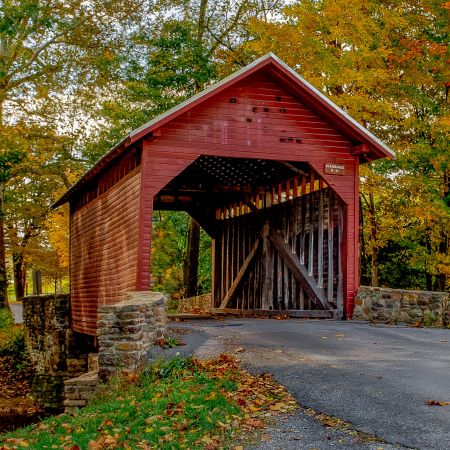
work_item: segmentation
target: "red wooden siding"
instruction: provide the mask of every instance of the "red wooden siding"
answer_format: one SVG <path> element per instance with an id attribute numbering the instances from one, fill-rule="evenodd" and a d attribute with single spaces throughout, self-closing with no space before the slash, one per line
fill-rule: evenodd
<path id="1" fill-rule="evenodd" d="M 145 142 L 142 158 L 142 176 L 140 237 L 145 237 L 144 245 L 140 245 L 137 289 L 147 289 L 150 285 L 149 272 L 152 198 L 170 181 L 200 155 L 206 155 L 308 162 L 325 180 L 347 205 L 347 213 L 345 230 L 347 259 L 346 276 L 346 312 L 351 313 L 354 294 L 357 288 L 357 266 L 358 262 L 357 245 L 358 234 L 357 185 L 358 169 L 356 157 L 351 155 L 353 144 L 317 114 L 300 102 L 278 84 L 260 72 L 246 78 L 170 121 L 159 129 L 158 136 L 152 142 Z M 328 175 L 324 173 L 324 163 L 339 163 L 345 165 L 345 175 Z"/>
<path id="2" fill-rule="evenodd" d="M 72 326 L 75 331 L 95 335 L 98 305 L 110 304 L 121 300 L 125 292 L 135 290 L 136 282 L 136 263 L 138 256 L 138 240 L 141 178 L 140 169 L 136 168 L 108 190 L 99 195 L 87 205 L 80 208 L 71 216 L 70 236 L 71 248 L 71 316 Z"/>

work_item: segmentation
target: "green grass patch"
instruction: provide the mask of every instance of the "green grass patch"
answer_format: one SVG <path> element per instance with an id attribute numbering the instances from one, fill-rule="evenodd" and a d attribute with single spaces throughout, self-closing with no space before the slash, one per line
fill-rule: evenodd
<path id="1" fill-rule="evenodd" d="M 225 370 L 219 376 L 215 373 L 208 371 L 191 359 L 176 358 L 168 362 L 159 362 L 148 367 L 139 374 L 131 374 L 114 379 L 102 389 L 96 398 L 86 407 L 73 416 L 67 414 L 47 419 L 35 426 L 29 427 L 0 437 L 0 445 L 7 449 L 27 447 L 38 449 L 62 448 L 71 449 L 101 449 L 114 448 L 143 449 L 163 449 L 204 448 L 213 442 L 213 448 L 226 448 L 226 444 L 235 432 L 233 422 L 237 425 L 242 413 L 239 407 L 230 399 L 228 394 L 237 390 L 237 383 L 233 379 L 233 371 Z"/>
<path id="2" fill-rule="evenodd" d="M 233 448 L 232 441 L 254 433 L 264 427 L 267 419 L 273 415 L 290 412 L 296 408 L 296 402 L 283 386 L 278 385 L 269 374 L 253 375 L 239 368 L 236 359 L 228 355 L 221 355 L 217 358 L 203 361 L 178 357 L 168 361 L 160 361 L 152 364 L 138 372 L 124 373 L 103 387 L 89 405 L 73 416 L 66 414 L 44 420 L 40 424 L 0 436 L 0 449 L 7 450 L 27 447 L 38 450 L 59 448 L 67 450 L 144 449 L 196 449 L 215 450 Z"/>

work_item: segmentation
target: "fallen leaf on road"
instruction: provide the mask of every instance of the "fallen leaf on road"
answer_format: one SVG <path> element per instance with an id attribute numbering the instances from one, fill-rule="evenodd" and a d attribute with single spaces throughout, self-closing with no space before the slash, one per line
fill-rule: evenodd
<path id="1" fill-rule="evenodd" d="M 244 347 L 240 347 L 236 349 L 235 352 L 236 353 L 244 352 L 245 350 L 245 348 Z"/>
<path id="2" fill-rule="evenodd" d="M 426 403 L 429 406 L 449 406 L 450 404 L 450 402 L 446 401 L 439 401 L 431 400 L 427 400 Z"/>

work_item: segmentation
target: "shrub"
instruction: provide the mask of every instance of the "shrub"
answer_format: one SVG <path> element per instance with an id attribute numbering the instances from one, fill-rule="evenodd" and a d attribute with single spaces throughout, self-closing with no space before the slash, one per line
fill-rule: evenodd
<path id="1" fill-rule="evenodd" d="M 0 330 L 4 330 L 8 328 L 14 324 L 15 322 L 12 314 L 9 308 L 1 308 L 0 311 Z"/>
<path id="2" fill-rule="evenodd" d="M 27 350 L 26 352 L 24 331 L 22 327 L 19 328 L 15 328 L 8 339 L 0 344 L 0 358 L 2 358 L 1 364 L 4 370 L 7 370 L 11 375 L 16 374 L 14 375 L 20 378 L 24 378 L 29 377 L 32 369 L 29 357 Z"/>

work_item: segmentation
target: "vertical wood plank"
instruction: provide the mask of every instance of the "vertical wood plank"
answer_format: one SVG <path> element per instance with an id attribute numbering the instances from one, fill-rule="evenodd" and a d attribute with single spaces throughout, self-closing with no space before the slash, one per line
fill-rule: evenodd
<path id="1" fill-rule="evenodd" d="M 230 253 L 230 248 L 229 244 L 230 238 L 229 240 L 230 234 L 230 221 L 228 218 L 225 222 L 225 262 L 224 266 L 225 284 L 224 295 L 228 291 L 230 284 L 229 270 L 230 266 L 230 257 L 229 259 Z"/>
<path id="2" fill-rule="evenodd" d="M 211 305 L 213 308 L 216 304 L 217 293 L 216 291 L 218 286 L 217 283 L 218 278 L 217 277 L 217 260 L 216 262 L 217 254 L 217 242 L 215 238 L 213 238 L 211 244 L 211 298 Z"/>
<path id="3" fill-rule="evenodd" d="M 300 177 L 296 176 L 293 181 L 293 198 L 299 197 L 298 196 L 299 182 L 299 178 Z"/>
<path id="4" fill-rule="evenodd" d="M 283 294 L 284 308 L 285 310 L 289 309 L 289 277 L 288 279 L 289 270 L 287 266 L 283 260 Z"/>
<path id="5" fill-rule="evenodd" d="M 276 295 L 277 301 L 277 310 L 281 310 L 282 300 L 282 269 L 281 264 L 282 266 L 282 261 L 280 256 L 277 251 L 277 258 L 276 256 L 277 266 L 277 297 Z"/>
<path id="6" fill-rule="evenodd" d="M 307 201 L 308 201 L 307 197 L 303 196 L 302 195 L 301 202 L 301 221 L 300 242 L 300 263 L 304 265 L 305 265 L 305 249 L 306 219 Z"/>
<path id="7" fill-rule="evenodd" d="M 247 215 L 243 215 L 242 218 L 242 230 L 241 234 L 242 248 L 242 260 L 244 261 L 247 255 L 246 245 L 247 241 Z M 248 284 L 248 276 L 247 274 L 247 279 L 244 283 L 242 289 L 242 309 L 246 309 L 247 296 Z"/>
<path id="8" fill-rule="evenodd" d="M 220 305 L 225 295 L 226 290 L 225 285 L 225 275 L 224 271 L 225 265 L 225 236 L 224 221 L 222 221 L 220 225 L 221 247 L 221 252 L 220 256 L 221 260 L 221 265 L 219 270 L 220 276 L 220 286 L 221 288 L 220 293 L 220 297 L 218 305 Z"/>
<path id="9" fill-rule="evenodd" d="M 241 254 L 240 250 L 241 238 L 241 232 L 240 234 L 241 226 L 241 217 L 239 216 L 235 219 L 236 221 L 236 245 L 235 243 L 236 251 L 236 256 L 235 254 L 236 262 L 236 274 L 233 276 L 236 277 L 239 271 L 242 264 L 241 261 Z M 237 307 L 239 310 L 242 306 L 241 297 L 242 299 L 241 291 L 242 293 L 242 286 L 241 286 L 238 293 L 237 294 Z"/>
<path id="10" fill-rule="evenodd" d="M 313 193 L 309 197 L 309 236 L 308 259 L 308 274 L 313 277 L 314 261 L 314 207 L 315 203 Z"/>
<path id="11" fill-rule="evenodd" d="M 329 191 L 328 221 L 328 229 L 327 233 L 328 249 L 328 269 L 327 292 L 327 299 L 330 304 L 333 300 L 333 286 L 334 272 L 333 239 L 333 193 L 331 189 Z"/>
<path id="12" fill-rule="evenodd" d="M 291 282 L 291 293 L 292 309 L 298 309 L 298 306 L 296 288 L 297 284 L 296 283 L 295 277 L 291 274 L 290 278 Z"/>
<path id="13" fill-rule="evenodd" d="M 337 297 L 337 308 L 341 311 L 343 308 L 343 281 L 342 258 L 343 234 L 343 208 L 341 203 L 339 201 L 338 212 L 338 274 Z"/>
<path id="14" fill-rule="evenodd" d="M 323 244 L 324 224 L 324 192 L 322 188 L 318 193 L 319 197 L 318 214 L 318 244 L 317 242 L 318 248 L 318 276 L 317 283 L 319 288 L 323 288 L 323 248 L 324 242 Z"/>
<path id="15" fill-rule="evenodd" d="M 269 264 L 269 258 L 270 260 L 269 251 L 269 241 L 267 237 L 267 229 L 269 225 L 266 223 L 264 226 L 262 241 L 261 263 L 262 267 L 262 278 L 261 282 L 262 286 L 261 297 L 261 309 L 268 310 L 270 305 L 269 298 L 269 277 L 271 276 Z"/>
<path id="16" fill-rule="evenodd" d="M 302 286 L 300 289 L 299 297 L 300 303 L 300 310 L 304 310 L 305 308 L 304 294 L 304 290 Z"/>

